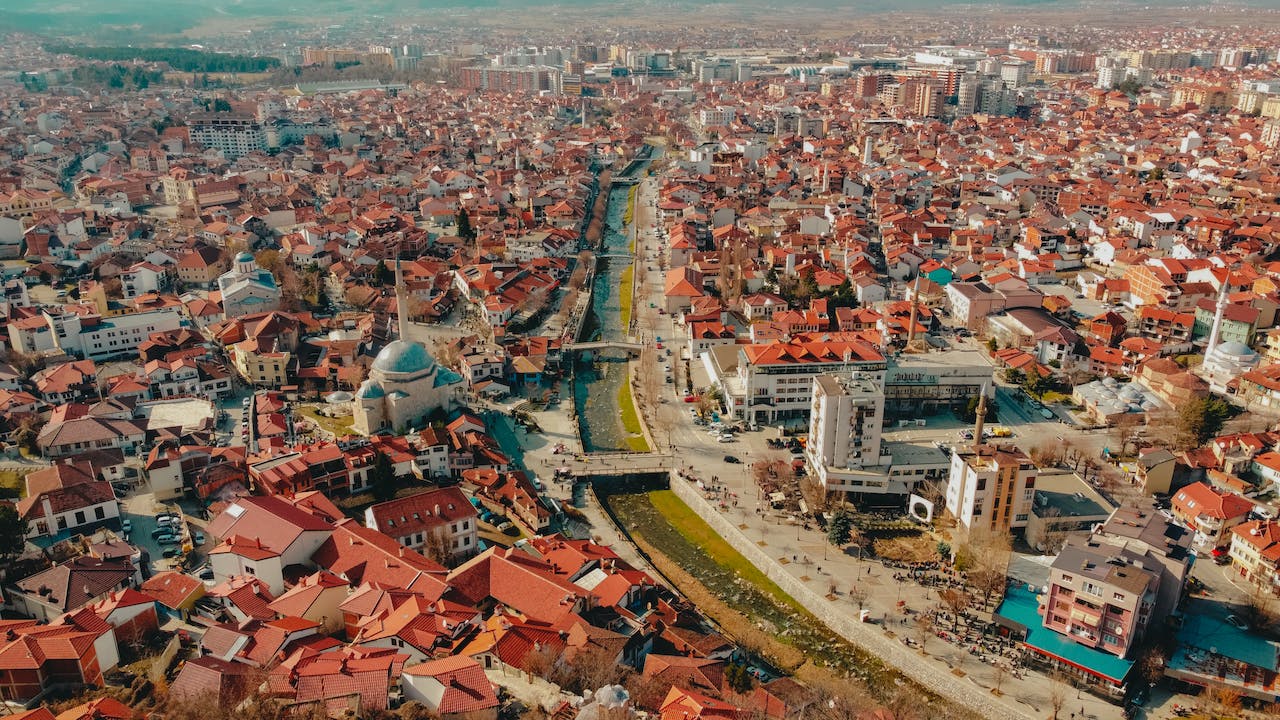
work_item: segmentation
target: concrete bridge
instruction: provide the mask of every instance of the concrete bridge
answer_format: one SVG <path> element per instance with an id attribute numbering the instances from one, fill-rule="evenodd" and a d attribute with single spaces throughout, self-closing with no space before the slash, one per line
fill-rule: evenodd
<path id="1" fill-rule="evenodd" d="M 562 351 L 594 351 L 610 349 L 626 351 L 629 357 L 638 357 L 644 347 L 640 342 L 633 340 L 625 341 L 597 341 L 579 342 L 562 345 Z"/>
<path id="2" fill-rule="evenodd" d="M 574 476 L 581 477 L 606 476 L 626 474 L 657 473 L 670 471 L 675 465 L 673 456 L 665 453 L 595 453 L 581 456 L 568 463 Z"/>

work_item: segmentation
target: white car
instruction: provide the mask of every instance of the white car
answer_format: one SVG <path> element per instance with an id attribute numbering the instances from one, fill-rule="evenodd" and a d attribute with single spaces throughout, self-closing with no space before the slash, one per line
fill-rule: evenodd
<path id="1" fill-rule="evenodd" d="M 725 434 L 717 436 L 717 442 L 722 443 L 727 443 L 732 442 L 736 440 L 735 436 L 731 434 Z"/>

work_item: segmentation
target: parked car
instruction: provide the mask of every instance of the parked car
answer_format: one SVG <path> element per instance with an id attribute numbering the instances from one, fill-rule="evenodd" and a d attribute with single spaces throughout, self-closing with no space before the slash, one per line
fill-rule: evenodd
<path id="1" fill-rule="evenodd" d="M 192 537 L 193 545 L 197 546 L 201 546 L 205 543 L 206 539 L 205 534 L 201 531 L 198 530 L 193 532 Z"/>
<path id="2" fill-rule="evenodd" d="M 171 530 L 166 527 L 159 527 L 151 532 L 152 537 L 158 540 L 162 536 L 171 536 L 172 534 Z"/>
<path id="3" fill-rule="evenodd" d="M 724 455 L 723 461 L 730 464 L 741 464 L 741 460 L 735 456 L 731 455 Z"/>
<path id="4" fill-rule="evenodd" d="M 174 544 L 176 541 L 176 537 L 169 533 L 164 533 L 157 535 L 153 534 L 153 538 L 158 544 L 163 545 Z"/>
<path id="5" fill-rule="evenodd" d="M 122 532 L 127 533 L 131 532 L 132 528 L 132 524 L 130 518 L 122 518 L 121 523 L 121 528 Z"/>

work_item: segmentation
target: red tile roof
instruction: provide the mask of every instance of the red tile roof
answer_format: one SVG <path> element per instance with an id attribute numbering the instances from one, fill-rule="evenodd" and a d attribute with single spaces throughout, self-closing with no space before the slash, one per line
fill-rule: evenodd
<path id="1" fill-rule="evenodd" d="M 456 655 L 405 668 L 403 674 L 414 677 L 430 677 L 443 686 L 443 693 L 437 707 L 429 708 L 434 712 L 443 715 L 477 712 L 497 707 L 498 701 L 494 687 L 477 661 L 467 656 Z"/>

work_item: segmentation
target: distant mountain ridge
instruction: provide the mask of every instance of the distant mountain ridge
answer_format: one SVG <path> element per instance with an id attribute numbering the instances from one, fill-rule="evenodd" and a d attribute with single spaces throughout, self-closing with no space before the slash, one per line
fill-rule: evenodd
<path id="1" fill-rule="evenodd" d="M 416 13 L 436 9 L 484 8 L 519 8 L 561 6 L 596 6 L 616 8 L 617 14 L 625 14 L 628 5 L 600 0 L 360 0 L 169 0 L 159 3 L 154 0 L 4 0 L 0 9 L 0 29 L 52 34 L 107 31 L 163 34 L 180 32 L 204 20 L 216 17 L 289 21 L 304 18 L 310 25 L 331 17 L 336 24 L 352 13 L 363 15 L 399 14 L 411 17 Z M 867 12 L 924 11 L 941 6 L 986 5 L 1065 7 L 1081 5 L 1081 0 L 995 0 L 989 3 L 963 0 L 808 0 L 806 8 L 833 7 Z M 708 5 L 724 4 L 724 0 L 669 0 L 656 5 L 696 8 Z M 1174 7 L 1187 5 L 1185 0 L 1119 0 L 1119 4 Z M 733 5 L 750 8 L 780 7 L 779 0 L 746 0 Z"/>

